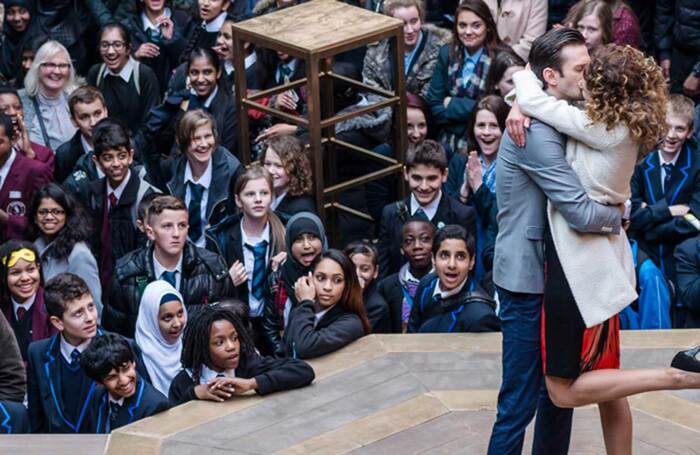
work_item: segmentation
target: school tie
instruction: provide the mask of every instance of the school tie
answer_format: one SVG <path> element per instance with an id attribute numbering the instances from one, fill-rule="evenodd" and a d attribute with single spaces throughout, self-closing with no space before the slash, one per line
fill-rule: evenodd
<path id="1" fill-rule="evenodd" d="M 263 296 L 263 287 L 266 271 L 266 255 L 268 242 L 264 240 L 253 246 L 246 243 L 245 247 L 253 253 L 254 259 L 253 278 L 251 283 L 252 295 L 259 301 L 261 301 Z"/>
<path id="2" fill-rule="evenodd" d="M 18 307 L 16 311 L 16 318 L 18 322 L 22 322 L 23 321 L 25 317 L 27 312 L 26 308 L 22 307 Z"/>
<path id="3" fill-rule="evenodd" d="M 216 378 L 222 378 L 226 376 L 222 373 L 218 373 L 216 376 Z"/>
<path id="4" fill-rule="evenodd" d="M 280 76 L 281 74 L 281 79 L 278 83 L 288 83 L 290 80 L 293 72 L 290 66 L 286 65 L 287 64 L 283 64 L 279 66 Z"/>
<path id="5" fill-rule="evenodd" d="M 177 289 L 176 282 L 176 277 L 177 271 L 164 271 L 161 275 L 160 279 L 161 279 L 167 282 L 176 289 Z"/>
<path id="6" fill-rule="evenodd" d="M 114 429 L 116 427 L 118 415 L 120 410 L 121 406 L 120 404 L 116 402 L 110 401 L 109 405 L 110 407 L 109 424 L 110 422 L 110 430 Z"/>
<path id="7" fill-rule="evenodd" d="M 114 192 L 110 192 L 105 201 L 105 205 L 103 209 L 103 216 L 100 237 L 100 254 L 99 259 L 100 277 L 102 286 L 105 287 L 108 285 L 112 270 L 113 263 L 112 248 L 110 230 L 110 216 L 117 204 L 118 200 Z"/>
<path id="8" fill-rule="evenodd" d="M 162 40 L 162 35 L 159 28 L 156 30 L 149 27 L 146 31 L 147 38 L 149 42 L 159 45 L 162 43 L 163 39 Z"/>
<path id="9" fill-rule="evenodd" d="M 189 217 L 189 230 L 188 235 L 191 241 L 196 242 L 202 235 L 201 205 L 204 189 L 202 185 L 191 182 L 189 183 L 191 198 L 188 209 Z"/>
<path id="10" fill-rule="evenodd" d="M 663 188 L 664 192 L 669 188 L 670 184 L 672 173 L 674 166 L 672 163 L 666 163 L 662 165 L 665 173 L 663 184 L 664 182 L 664 186 Z"/>
<path id="11" fill-rule="evenodd" d="M 70 367 L 75 367 L 79 364 L 79 360 L 81 355 L 80 351 L 76 348 L 71 352 L 70 356 L 71 358 Z"/>
<path id="12" fill-rule="evenodd" d="M 425 212 L 422 208 L 418 208 L 414 214 L 414 216 L 421 219 L 425 221 L 430 221 L 430 220 Z"/>

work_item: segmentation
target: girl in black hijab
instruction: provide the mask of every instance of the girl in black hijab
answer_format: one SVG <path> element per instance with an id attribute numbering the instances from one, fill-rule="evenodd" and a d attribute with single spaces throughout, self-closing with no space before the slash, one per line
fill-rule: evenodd
<path id="1" fill-rule="evenodd" d="M 4 10 L 4 22 L 2 42 L 0 49 L 0 73 L 7 82 L 16 79 L 22 74 L 19 71 L 20 65 L 20 58 L 23 45 L 25 41 L 31 35 L 28 33 L 34 14 L 34 2 L 31 0 L 3 0 Z"/>

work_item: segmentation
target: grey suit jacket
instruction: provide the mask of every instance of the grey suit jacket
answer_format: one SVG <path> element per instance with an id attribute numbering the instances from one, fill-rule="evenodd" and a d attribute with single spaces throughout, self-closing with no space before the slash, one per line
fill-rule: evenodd
<path id="1" fill-rule="evenodd" d="M 524 149 L 517 147 L 506 132 L 501 142 L 497 160 L 496 183 L 498 234 L 496 239 L 493 272 L 494 283 L 501 288 L 515 293 L 543 294 L 544 289 L 544 235 L 547 224 L 546 207 L 549 199 L 574 230 L 587 233 L 619 233 L 621 222 L 621 214 L 617 207 L 599 204 L 588 197 L 575 173 L 565 159 L 566 137 L 547 125 L 533 119 L 531 126 L 526 134 L 526 145 Z"/>

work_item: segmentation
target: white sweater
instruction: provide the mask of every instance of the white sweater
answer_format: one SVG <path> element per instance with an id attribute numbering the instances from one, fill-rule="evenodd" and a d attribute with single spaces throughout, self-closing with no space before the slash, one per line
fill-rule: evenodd
<path id="1" fill-rule="evenodd" d="M 539 81 L 532 71 L 521 71 L 514 74 L 517 101 L 523 113 L 544 122 L 567 136 L 566 158 L 576 173 L 589 197 L 598 202 L 613 205 L 624 203 L 630 196 L 630 183 L 638 156 L 638 145 L 632 140 L 626 127 L 621 125 L 609 130 L 603 124 L 594 124 L 586 113 L 562 100 L 558 100 L 544 92 Z M 624 231 L 619 234 L 591 234 L 574 231 L 559 212 L 549 202 L 548 216 L 553 239 L 562 267 L 582 317 L 588 328 L 601 323 L 618 313 L 637 298 L 635 272 L 630 246 Z"/>

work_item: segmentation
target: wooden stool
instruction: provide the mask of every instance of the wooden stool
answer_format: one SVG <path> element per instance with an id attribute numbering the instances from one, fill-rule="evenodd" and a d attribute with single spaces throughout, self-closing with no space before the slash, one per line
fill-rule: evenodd
<path id="1" fill-rule="evenodd" d="M 322 220 L 329 225 L 329 231 L 334 234 L 333 219 L 325 210 L 332 208 L 372 221 L 372 217 L 335 201 L 335 195 L 402 170 L 407 143 L 403 29 L 403 21 L 333 0 L 315 0 L 235 24 L 233 28 L 234 56 L 240 135 L 240 155 L 245 165 L 251 162 L 248 109 L 261 111 L 290 123 L 307 129 L 313 162 L 317 209 Z M 393 92 L 368 86 L 358 81 L 333 73 L 331 69 L 332 56 L 372 43 L 384 39 L 394 40 L 394 72 L 392 78 Z M 306 67 L 306 77 L 283 85 L 248 95 L 245 74 L 245 41 L 302 59 Z M 385 107 L 393 107 L 394 158 L 388 157 L 337 139 L 335 135 L 335 124 Z M 333 94 L 333 80 L 342 81 L 363 91 L 380 95 L 384 100 L 341 115 L 335 115 L 333 97 L 325 94 Z M 335 166 L 335 147 L 348 149 L 385 165 L 382 169 L 342 182 L 342 171 Z M 308 87 L 308 117 L 303 118 L 260 104 L 258 100 L 304 85 Z M 399 196 L 404 196 L 404 185 L 399 178 Z M 324 158 L 326 162 L 327 178 L 324 174 Z M 323 83 L 324 99 L 320 97 Z M 324 154 L 324 145 L 328 153 Z"/>

